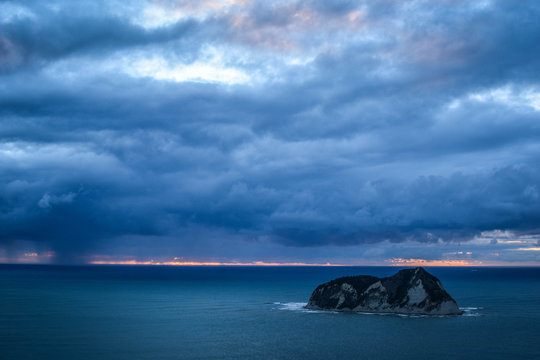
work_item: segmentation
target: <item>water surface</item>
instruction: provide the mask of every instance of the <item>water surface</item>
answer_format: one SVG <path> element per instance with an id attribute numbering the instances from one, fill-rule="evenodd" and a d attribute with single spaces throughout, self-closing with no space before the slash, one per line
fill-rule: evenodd
<path id="1" fill-rule="evenodd" d="M 220 267 L 70 266 L 30 266 L 0 265 L 0 359 L 305 359 L 540 359 L 540 268 L 428 268 L 430 272 L 441 279 L 446 289 L 466 311 L 466 316 L 437 317 L 359 314 L 309 311 L 302 308 L 316 285 L 340 276 L 363 274 L 388 277 L 399 269 L 388 267 Z"/>

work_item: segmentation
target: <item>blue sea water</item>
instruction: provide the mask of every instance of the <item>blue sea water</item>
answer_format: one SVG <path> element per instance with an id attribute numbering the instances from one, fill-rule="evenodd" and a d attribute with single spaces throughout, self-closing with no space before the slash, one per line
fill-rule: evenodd
<path id="1" fill-rule="evenodd" d="M 176 267 L 120 266 L 40 266 L 0 265 L 0 359 L 318 359 L 540 359 L 540 268 L 428 268 L 429 272 L 440 278 L 447 290 L 466 311 L 465 316 L 440 317 L 360 314 L 308 311 L 302 308 L 317 285 L 340 276 L 366 274 L 381 276 L 390 276 L 398 269 L 387 267 Z"/>

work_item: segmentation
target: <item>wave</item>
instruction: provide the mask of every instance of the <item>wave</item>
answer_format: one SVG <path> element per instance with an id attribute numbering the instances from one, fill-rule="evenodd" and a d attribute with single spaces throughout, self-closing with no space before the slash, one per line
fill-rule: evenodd
<path id="1" fill-rule="evenodd" d="M 463 312 L 462 316 L 471 317 L 485 316 L 483 314 L 478 311 L 483 309 L 483 307 L 460 307 L 460 311 L 461 309 Z"/>
<path id="2" fill-rule="evenodd" d="M 307 309 L 304 307 L 308 304 L 304 302 L 275 302 L 272 304 L 280 306 L 277 308 L 280 310 L 296 311 L 308 313 L 336 313 L 335 311 L 317 310 Z"/>
<path id="3" fill-rule="evenodd" d="M 295 311 L 309 313 L 341 313 L 337 311 L 319 310 L 314 310 L 304 308 L 308 304 L 304 302 L 273 302 L 272 305 L 278 305 L 278 310 Z M 453 317 L 456 315 L 437 315 L 415 314 L 386 313 L 369 312 L 355 312 L 355 314 L 362 315 L 385 316 L 393 316 L 409 318 L 443 317 Z M 478 311 L 484 309 L 481 307 L 459 307 L 463 312 L 462 316 L 468 317 L 472 317 L 485 316 Z"/>

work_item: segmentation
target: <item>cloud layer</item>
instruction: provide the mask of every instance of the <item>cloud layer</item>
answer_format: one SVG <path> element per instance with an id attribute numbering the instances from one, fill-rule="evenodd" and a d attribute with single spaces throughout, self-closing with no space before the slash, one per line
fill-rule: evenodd
<path id="1" fill-rule="evenodd" d="M 533 1 L 400 1 L 339 1 L 324 5 L 314 1 L 163 1 L 113 2 L 3 2 L 0 7 L 0 246 L 6 253 L 31 243 L 34 248 L 54 251 L 58 260 L 100 253 L 161 256 L 172 254 L 196 258 L 318 260 L 343 258 L 354 247 L 364 259 L 383 260 L 389 257 L 440 258 L 451 245 L 474 242 L 481 234 L 499 229 L 516 238 L 537 234 L 540 221 L 540 66 L 540 22 L 540 5 Z M 535 251 L 507 251 L 505 261 L 539 261 Z M 486 241 L 480 257 L 497 252 L 499 243 Z M 534 239 L 524 243 L 514 248 L 537 246 Z"/>

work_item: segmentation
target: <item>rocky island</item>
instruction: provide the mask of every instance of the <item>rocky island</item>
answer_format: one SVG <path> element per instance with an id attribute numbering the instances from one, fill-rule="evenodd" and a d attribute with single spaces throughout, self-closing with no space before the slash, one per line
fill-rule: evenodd
<path id="1" fill-rule="evenodd" d="M 445 290 L 439 280 L 421 267 L 413 269 L 404 269 L 389 277 L 381 278 L 365 275 L 344 277 L 319 285 L 312 294 L 306 307 L 306 309 L 363 312 L 392 313 L 438 315 L 458 315 L 462 313 L 456 302 Z"/>

